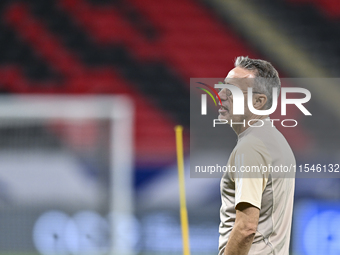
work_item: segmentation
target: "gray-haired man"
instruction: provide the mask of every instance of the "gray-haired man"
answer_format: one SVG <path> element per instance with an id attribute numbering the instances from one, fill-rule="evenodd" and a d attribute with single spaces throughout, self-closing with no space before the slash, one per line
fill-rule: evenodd
<path id="1" fill-rule="evenodd" d="M 225 173 L 221 181 L 221 192 L 222 204 L 220 212 L 221 223 L 220 224 L 219 255 L 242 254 L 265 254 L 288 255 L 290 238 L 295 180 L 292 176 L 285 177 L 273 174 L 268 171 L 261 171 L 249 174 L 243 171 L 253 166 L 259 169 L 264 166 L 295 165 L 295 159 L 292 150 L 283 135 L 275 128 L 267 115 L 255 115 L 249 109 L 246 102 L 244 106 L 244 115 L 233 115 L 233 96 L 230 90 L 223 88 L 219 93 L 222 103 L 219 112 L 219 119 L 223 119 L 233 123 L 232 128 L 238 136 L 238 141 L 228 160 L 228 165 L 236 167 L 237 171 L 233 173 Z M 268 61 L 252 59 L 245 57 L 237 57 L 235 64 L 235 68 L 231 70 L 225 80 L 225 84 L 231 84 L 241 89 L 246 100 L 249 86 L 253 88 L 252 103 L 254 108 L 258 110 L 270 109 L 273 97 L 271 88 L 275 87 L 280 91 L 280 82 L 277 71 Z M 249 120 L 251 127 L 247 124 Z"/>

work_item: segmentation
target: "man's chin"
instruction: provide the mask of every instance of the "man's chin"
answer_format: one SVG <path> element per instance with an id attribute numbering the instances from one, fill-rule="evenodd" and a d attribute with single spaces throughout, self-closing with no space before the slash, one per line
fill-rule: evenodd
<path id="1" fill-rule="evenodd" d="M 220 120 L 227 120 L 229 122 L 230 119 L 229 116 L 220 114 L 218 116 L 219 121 Z"/>

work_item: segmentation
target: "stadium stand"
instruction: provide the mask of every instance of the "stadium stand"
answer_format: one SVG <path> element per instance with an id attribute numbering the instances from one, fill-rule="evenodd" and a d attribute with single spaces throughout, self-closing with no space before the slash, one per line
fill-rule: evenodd
<path id="1" fill-rule="evenodd" d="M 173 126 L 176 119 L 188 127 L 188 90 L 179 76 L 181 75 L 187 79 L 193 76 L 212 76 L 225 73 L 224 59 L 230 59 L 244 51 L 235 39 L 223 31 L 222 26 L 212 19 L 198 3 L 187 1 L 179 2 L 179 9 L 183 11 L 175 18 L 171 12 L 159 12 L 156 5 L 141 1 L 127 4 L 123 2 L 117 3 L 96 3 L 85 1 L 43 1 L 35 0 L 33 1 L 6 1 L 2 3 L 1 37 L 3 44 L 3 53 L 1 73 L 2 92 L 19 93 L 106 94 L 124 93 L 133 97 L 136 102 L 136 146 L 138 159 L 173 159 Z M 146 29 L 158 34 L 155 39 L 138 26 L 125 15 L 131 13 L 131 4 L 147 14 L 147 17 L 140 15 L 146 25 Z M 220 45 L 212 52 L 204 50 L 216 42 Z M 232 47 L 227 55 L 219 53 L 226 46 Z M 178 29 L 183 22 L 186 28 Z M 169 114 L 164 116 L 162 110 Z M 210 35 L 205 33 L 211 29 Z"/>
<path id="2" fill-rule="evenodd" d="M 31 1 L 3 1 L 0 6 L 2 14 L 0 39 L 3 43 L 0 73 L 1 92 L 6 93 L 110 94 L 122 93 L 132 96 L 136 103 L 136 140 L 137 160 L 149 162 L 153 160 L 160 162 L 174 159 L 173 125 L 177 122 L 189 127 L 189 77 L 217 77 L 225 75 L 226 71 L 232 68 L 234 58 L 239 55 L 258 56 L 251 47 L 243 42 L 232 27 L 228 27 L 213 11 L 203 4 L 192 0 L 160 1 L 143 0 L 109 1 L 65 0 L 33 0 Z M 302 131 L 297 130 L 291 139 L 297 147 L 305 144 Z"/>

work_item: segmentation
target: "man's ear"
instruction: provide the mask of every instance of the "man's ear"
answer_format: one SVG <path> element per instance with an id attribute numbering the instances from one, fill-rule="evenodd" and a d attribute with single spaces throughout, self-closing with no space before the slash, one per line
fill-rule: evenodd
<path id="1" fill-rule="evenodd" d="M 254 108 L 258 110 L 262 110 L 265 105 L 267 102 L 267 96 L 264 94 L 256 94 L 254 100 L 253 99 L 253 104 Z"/>

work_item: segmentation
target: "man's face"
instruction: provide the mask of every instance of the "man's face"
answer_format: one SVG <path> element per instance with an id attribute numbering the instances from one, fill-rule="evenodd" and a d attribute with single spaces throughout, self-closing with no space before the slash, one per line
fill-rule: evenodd
<path id="1" fill-rule="evenodd" d="M 229 97 L 227 89 L 222 89 L 219 93 L 222 103 L 221 107 L 219 109 L 219 114 L 218 119 L 226 119 L 229 124 L 231 119 L 234 122 L 242 122 L 250 113 L 246 101 L 246 96 L 244 102 L 245 102 L 244 110 L 245 108 L 245 115 L 233 115 L 233 96 Z M 248 78 L 256 78 L 253 72 L 249 70 L 240 67 L 236 67 L 230 71 L 224 81 L 226 84 L 230 84 L 236 86 L 241 89 L 247 97 L 247 88 L 253 86 L 253 79 Z"/>

